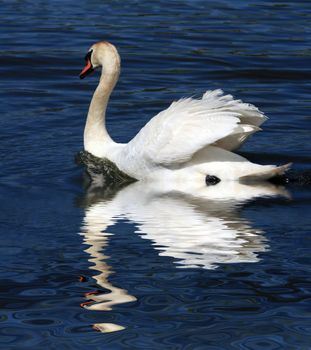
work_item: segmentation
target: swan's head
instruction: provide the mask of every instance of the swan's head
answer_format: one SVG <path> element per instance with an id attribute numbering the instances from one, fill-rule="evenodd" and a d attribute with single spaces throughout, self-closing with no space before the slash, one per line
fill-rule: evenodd
<path id="1" fill-rule="evenodd" d="M 94 71 L 98 67 L 103 67 L 106 74 L 113 73 L 120 70 L 120 57 L 117 50 L 114 45 L 110 43 L 105 41 L 101 41 L 92 45 L 85 57 L 86 64 L 84 68 L 80 74 L 80 78 L 82 79 L 90 73 Z"/>

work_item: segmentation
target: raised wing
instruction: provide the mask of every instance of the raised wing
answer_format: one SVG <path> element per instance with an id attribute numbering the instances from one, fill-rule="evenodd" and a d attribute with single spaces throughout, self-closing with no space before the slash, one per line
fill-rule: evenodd
<path id="1" fill-rule="evenodd" d="M 146 165 L 153 165 L 174 166 L 174 164 L 182 163 L 191 159 L 194 153 L 208 145 L 216 144 L 221 148 L 220 140 L 226 140 L 226 137 L 238 135 L 236 138 L 250 134 L 258 130 L 258 126 L 267 118 L 255 107 L 249 104 L 245 104 L 238 100 L 234 100 L 231 95 L 223 95 L 222 90 L 206 91 L 202 99 L 185 98 L 172 103 L 167 109 L 161 112 L 148 122 L 141 130 L 125 147 L 124 151 L 129 161 L 134 160 L 139 160 Z M 229 149 L 227 144 L 223 148 Z"/>
<path id="2" fill-rule="evenodd" d="M 232 95 L 223 95 L 223 91 L 220 89 L 216 89 L 218 90 L 208 91 L 203 95 L 202 99 L 209 103 L 210 108 L 216 109 L 220 111 L 231 111 L 239 114 L 240 124 L 252 126 L 251 130 L 245 130 L 240 133 L 236 130 L 236 132 L 225 137 L 215 142 L 215 145 L 221 148 L 231 151 L 236 149 L 240 147 L 248 138 L 252 134 L 257 131 L 262 130 L 258 127 L 268 119 L 257 107 L 251 104 L 244 103 L 240 100 L 234 99 Z"/>
<path id="3" fill-rule="evenodd" d="M 244 103 L 240 100 L 234 99 L 232 95 L 223 95 L 223 91 L 220 89 L 215 90 L 209 90 L 203 95 L 202 100 L 208 103 L 210 109 L 221 111 L 230 111 L 238 113 L 242 124 L 247 124 L 259 127 L 262 123 L 268 119 L 257 107 L 251 104 Z"/>

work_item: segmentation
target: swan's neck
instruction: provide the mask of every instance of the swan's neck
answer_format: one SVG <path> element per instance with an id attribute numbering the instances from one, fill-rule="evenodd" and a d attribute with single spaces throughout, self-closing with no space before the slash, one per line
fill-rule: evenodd
<path id="1" fill-rule="evenodd" d="M 105 120 L 107 106 L 110 95 L 115 86 L 119 76 L 120 70 L 117 66 L 114 69 L 107 71 L 102 70 L 100 81 L 95 91 L 89 107 L 84 133 L 84 149 L 96 156 L 103 157 L 105 148 L 108 144 L 114 143 L 113 142 L 107 131 Z"/>

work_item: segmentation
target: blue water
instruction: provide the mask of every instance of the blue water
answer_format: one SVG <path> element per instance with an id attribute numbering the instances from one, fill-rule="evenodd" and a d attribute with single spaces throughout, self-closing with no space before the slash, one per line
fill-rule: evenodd
<path id="1" fill-rule="evenodd" d="M 85 188 L 82 170 L 74 161 L 75 154 L 83 148 L 82 135 L 89 102 L 98 78 L 96 74 L 81 82 L 78 78 L 88 46 L 99 40 L 109 40 L 117 46 L 122 58 L 122 75 L 109 104 L 108 129 L 115 141 L 128 142 L 153 115 L 168 106 L 171 101 L 184 96 L 199 96 L 208 89 L 223 88 L 226 92 L 256 105 L 269 116 L 262 133 L 256 135 L 240 150 L 250 159 L 263 163 L 283 164 L 292 161 L 297 172 L 310 169 L 310 74 L 311 1 L 205 1 L 201 0 L 151 1 L 29 1 L 5 0 L 1 2 L 1 54 L 0 58 L 1 120 L 1 154 L 0 339 L 0 349 L 270 349 L 311 349 L 310 216 L 311 187 L 290 185 L 273 197 L 259 196 L 246 200 L 204 201 L 188 196 L 137 196 L 137 187 L 128 187 L 116 194 L 100 189 Z M 83 295 L 94 290 L 97 294 Z"/>

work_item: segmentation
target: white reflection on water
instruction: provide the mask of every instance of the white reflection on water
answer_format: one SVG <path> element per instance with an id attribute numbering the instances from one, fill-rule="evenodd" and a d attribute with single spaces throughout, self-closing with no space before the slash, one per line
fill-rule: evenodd
<path id="1" fill-rule="evenodd" d="M 86 210 L 81 230 L 81 234 L 84 238 L 84 243 L 89 247 L 84 251 L 91 256 L 88 260 L 91 264 L 90 269 L 100 272 L 94 278 L 99 286 L 106 290 L 102 292 L 87 293 L 86 297 L 89 301 L 82 304 L 83 307 L 90 310 L 106 311 L 111 310 L 112 306 L 129 302 L 136 301 L 135 297 L 128 294 L 126 290 L 114 286 L 109 282 L 108 277 L 112 273 L 111 268 L 106 262 L 109 257 L 103 254 L 103 251 L 109 242 L 110 233 L 102 230 L 114 222 L 108 220 L 98 212 L 100 202 L 92 205 L 88 208 Z M 123 326 L 112 323 L 98 323 L 93 325 L 93 329 L 106 333 L 118 331 L 124 329 Z"/>
<path id="2" fill-rule="evenodd" d="M 188 188 L 187 192 L 173 191 L 160 185 L 137 182 L 122 189 L 115 194 L 107 193 L 103 189 L 89 188 L 85 198 L 85 214 L 82 232 L 85 242 L 89 247 L 85 250 L 90 256 L 91 268 L 100 272 L 95 278 L 99 286 L 111 292 L 87 295 L 94 302 L 84 306 L 89 309 L 96 310 L 110 310 L 113 305 L 135 301 L 135 297 L 128 294 L 126 290 L 115 287 L 107 280 L 112 271 L 107 263 L 107 257 L 103 253 L 103 249 L 108 245 L 110 233 L 106 229 L 121 219 L 125 219 L 135 223 L 137 227 L 137 232 L 142 238 L 150 240 L 160 256 L 169 256 L 176 259 L 177 267 L 198 267 L 212 270 L 222 263 L 250 263 L 259 261 L 258 253 L 267 250 L 268 246 L 263 235 L 263 230 L 252 228 L 251 223 L 239 216 L 240 209 L 245 202 L 258 197 L 271 197 L 281 195 L 287 195 L 285 190 L 268 183 L 249 185 L 234 182 L 220 183 L 215 186 L 196 188 Z M 123 329 L 122 326 L 111 324 L 96 324 L 96 328 L 104 332 L 109 332 Z"/>

